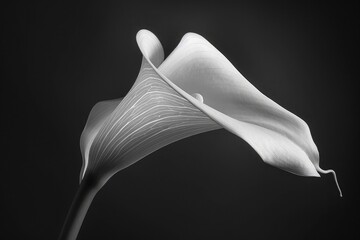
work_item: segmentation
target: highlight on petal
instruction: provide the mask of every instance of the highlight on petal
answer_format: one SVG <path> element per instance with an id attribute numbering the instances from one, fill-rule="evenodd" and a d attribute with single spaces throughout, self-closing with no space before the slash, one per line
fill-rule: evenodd
<path id="1" fill-rule="evenodd" d="M 300 118 L 283 108 L 263 94 L 247 81 L 221 53 L 205 39 L 196 33 L 187 33 L 173 52 L 164 61 L 164 53 L 161 43 L 154 34 L 147 30 L 140 30 L 136 37 L 138 45 L 143 55 L 142 65 L 138 77 L 129 93 L 120 101 L 100 103 L 93 108 L 81 138 L 81 146 L 84 162 L 81 178 L 87 173 L 98 174 L 107 179 L 120 170 L 132 164 L 160 148 L 183 138 L 207 131 L 224 128 L 248 142 L 266 163 L 301 176 L 319 176 L 319 173 L 333 173 L 336 181 L 335 171 L 329 170 L 322 170 L 319 166 L 319 154 L 316 146 L 312 139 L 308 125 Z"/>
<path id="2" fill-rule="evenodd" d="M 89 157 L 89 151 L 94 139 L 105 121 L 108 117 L 118 105 L 121 102 L 122 98 L 113 100 L 98 102 L 92 109 L 87 120 L 85 127 L 81 135 L 80 140 L 80 148 L 82 155 L 83 159 L 83 163 L 80 176 L 80 181 L 84 177 L 85 171 L 88 165 Z"/>

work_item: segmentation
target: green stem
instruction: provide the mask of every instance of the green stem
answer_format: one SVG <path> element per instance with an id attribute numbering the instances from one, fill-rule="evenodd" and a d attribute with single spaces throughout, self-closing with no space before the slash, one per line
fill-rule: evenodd
<path id="1" fill-rule="evenodd" d="M 62 230 L 58 239 L 61 240 L 74 240 L 76 239 L 84 219 L 93 199 L 97 193 L 101 188 L 104 184 L 99 184 L 99 181 L 94 178 L 90 176 L 85 176 L 81 183 L 68 213 L 64 224 Z"/>

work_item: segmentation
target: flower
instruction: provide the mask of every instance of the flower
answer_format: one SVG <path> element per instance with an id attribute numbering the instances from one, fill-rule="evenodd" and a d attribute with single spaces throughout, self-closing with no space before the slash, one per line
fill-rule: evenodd
<path id="1" fill-rule="evenodd" d="M 173 52 L 164 60 L 163 48 L 154 34 L 146 30 L 140 30 L 137 35 L 136 39 L 143 56 L 140 72 L 133 86 L 124 98 L 100 102 L 95 105 L 91 111 L 80 139 L 80 146 L 83 158 L 83 164 L 80 176 L 80 185 L 64 224 L 59 239 L 74 240 L 77 236 L 88 209 L 96 194 L 111 176 L 160 148 L 178 140 L 207 131 L 224 128 L 240 137 L 250 144 L 266 163 L 301 176 L 320 176 L 319 173 L 333 173 L 338 188 L 341 195 L 334 170 L 322 170 L 319 165 L 319 154 L 316 146 L 312 139 L 308 125 L 301 119 L 277 104 L 251 85 L 219 51 L 201 36 L 193 33 L 186 34 Z"/>
<path id="2" fill-rule="evenodd" d="M 94 106 L 90 114 L 80 140 L 83 162 L 80 180 L 87 174 L 96 176 L 104 182 L 117 172 L 125 168 L 164 146 L 189 136 L 212 130 L 223 128 L 242 138 L 251 145 L 266 163 L 298 175 L 319 177 L 319 173 L 333 173 L 336 181 L 336 176 L 334 170 L 322 170 L 319 165 L 319 155 L 318 150 L 312 138 L 308 125 L 301 119 L 277 104 L 263 94 L 244 78 L 228 60 L 212 45 L 204 38 L 194 33 L 187 33 L 173 52 L 164 61 L 164 52 L 160 42 L 154 34 L 147 30 L 140 30 L 137 34 L 136 39 L 143 56 L 140 72 L 133 86 L 127 95 L 121 99 L 100 102 Z"/>

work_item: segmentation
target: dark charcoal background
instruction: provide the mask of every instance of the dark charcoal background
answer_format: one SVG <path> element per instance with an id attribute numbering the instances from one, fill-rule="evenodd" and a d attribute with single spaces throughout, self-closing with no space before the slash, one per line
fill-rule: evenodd
<path id="1" fill-rule="evenodd" d="M 335 168 L 345 197 L 340 198 L 331 175 L 326 175 L 321 178 L 305 178 L 296 176 L 264 164 L 254 150 L 239 138 L 223 130 L 206 133 L 167 146 L 114 176 L 96 197 L 87 215 L 78 239 L 329 239 L 335 237 L 342 239 L 353 239 L 358 235 L 359 167 L 359 120 L 358 89 L 359 73 L 359 8 L 346 2 L 317 4 L 302 2 L 298 4 L 283 2 L 264 3 L 251 1 L 231 5 L 219 0 L 217 4 L 153 3 L 142 4 L 137 1 L 103 1 L 96 3 L 54 3 L 36 1 L 2 6 L 2 63 L 1 98 L 2 131 L 1 184 L 1 231 L 2 239 L 56 239 L 77 188 L 81 162 L 79 138 L 91 107 L 98 101 L 124 96 L 133 84 L 141 64 L 141 56 L 135 41 L 136 32 L 144 27 L 152 31 L 162 40 L 167 55 L 175 47 L 185 33 L 191 31 L 201 34 L 217 47 L 257 88 L 281 105 L 303 118 L 309 125 L 320 152 L 322 168 Z"/>

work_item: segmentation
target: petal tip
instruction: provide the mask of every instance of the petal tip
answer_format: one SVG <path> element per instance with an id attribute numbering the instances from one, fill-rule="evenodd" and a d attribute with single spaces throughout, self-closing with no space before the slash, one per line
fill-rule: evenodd
<path id="1" fill-rule="evenodd" d="M 320 173 L 324 174 L 328 174 L 331 173 L 333 175 L 334 179 L 335 182 L 339 192 L 340 197 L 343 197 L 342 191 L 339 185 L 337 178 L 337 176 L 334 170 L 330 169 L 326 170 L 323 170 L 322 167 L 321 169 L 319 165 L 316 165 L 316 170 Z"/>
<path id="2" fill-rule="evenodd" d="M 159 65 L 163 62 L 164 58 L 164 51 L 161 43 L 159 39 L 150 31 L 145 29 L 140 29 L 136 35 L 136 39 L 138 46 L 144 57 L 148 59 L 153 63 L 155 67 L 159 67 Z"/>

